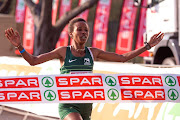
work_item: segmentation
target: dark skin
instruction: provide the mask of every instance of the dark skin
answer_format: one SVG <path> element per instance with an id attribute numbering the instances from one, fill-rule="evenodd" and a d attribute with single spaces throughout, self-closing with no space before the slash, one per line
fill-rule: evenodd
<path id="1" fill-rule="evenodd" d="M 85 56 L 85 52 L 84 47 L 85 49 L 85 43 L 86 43 L 89 36 L 89 28 L 86 22 L 77 22 L 75 23 L 74 24 L 74 30 L 70 33 L 69 34 L 70 36 L 73 40 L 72 48 L 71 51 L 73 55 L 77 57 L 81 57 Z M 142 47 L 137 49 L 133 51 L 120 55 L 113 52 L 109 52 L 98 49 L 99 48 L 90 47 L 90 49 L 93 55 L 94 59 L 94 60 L 101 59 L 106 61 L 121 62 L 125 62 L 133 58 L 146 51 L 146 50 L 145 46 Z M 22 57 L 31 65 L 33 66 L 39 64 L 40 64 L 53 59 L 59 59 L 62 66 L 64 63 L 64 62 L 66 54 L 66 46 L 64 46 L 62 47 L 56 48 L 56 49 L 52 51 L 38 56 L 34 56 L 30 54 L 26 51 L 23 54 L 22 52 Z M 11 43 L 21 51 L 23 50 L 23 47 L 20 38 L 19 33 L 11 28 L 5 30 L 5 35 Z M 156 45 L 163 39 L 164 33 L 159 32 L 159 33 L 156 34 L 152 36 L 149 42 L 149 45 L 152 47 Z M 63 119 L 66 120 L 83 120 L 80 114 L 78 113 L 70 113 Z"/>

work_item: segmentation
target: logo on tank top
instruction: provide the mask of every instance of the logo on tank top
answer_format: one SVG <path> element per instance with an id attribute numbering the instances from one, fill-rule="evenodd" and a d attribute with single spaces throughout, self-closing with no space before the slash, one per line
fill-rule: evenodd
<path id="1" fill-rule="evenodd" d="M 70 60 L 69 58 L 69 63 L 71 63 L 77 60 L 77 59 Z"/>
<path id="2" fill-rule="evenodd" d="M 84 65 L 91 65 L 90 60 L 89 58 L 84 58 Z"/>

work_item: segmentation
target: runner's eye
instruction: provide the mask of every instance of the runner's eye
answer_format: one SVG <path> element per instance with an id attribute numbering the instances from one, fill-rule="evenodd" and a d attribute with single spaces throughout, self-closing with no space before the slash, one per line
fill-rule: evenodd
<path id="1" fill-rule="evenodd" d="M 77 31 L 82 31 L 82 29 L 80 28 L 78 28 Z"/>

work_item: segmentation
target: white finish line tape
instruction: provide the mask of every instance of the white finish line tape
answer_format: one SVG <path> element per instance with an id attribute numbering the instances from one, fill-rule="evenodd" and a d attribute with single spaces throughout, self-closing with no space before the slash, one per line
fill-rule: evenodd
<path id="1" fill-rule="evenodd" d="M 176 102 L 176 103 L 180 102 L 179 94 L 180 90 L 180 75 L 174 74 L 145 74 L 87 74 L 64 74 L 62 75 L 36 75 L 32 76 L 0 77 L 0 103 L 86 103 L 101 102 L 105 103 L 134 102 L 166 102 Z"/>

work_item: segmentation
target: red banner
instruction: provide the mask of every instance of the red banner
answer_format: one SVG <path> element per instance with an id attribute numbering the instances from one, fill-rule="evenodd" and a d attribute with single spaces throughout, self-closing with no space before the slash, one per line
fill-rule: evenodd
<path id="1" fill-rule="evenodd" d="M 28 7 L 26 7 L 25 14 L 24 30 L 23 33 L 23 45 L 26 50 L 27 51 L 31 54 L 33 54 L 34 37 L 34 21 L 31 13 Z"/>
<path id="2" fill-rule="evenodd" d="M 31 54 L 33 54 L 34 40 L 34 21 L 30 10 L 26 5 L 25 10 L 25 17 L 24 24 L 23 39 L 23 46 L 26 50 L 27 51 Z M 37 3 L 40 1 L 38 0 L 33 1 L 36 3 Z M 17 53 L 15 54 L 20 54 L 19 51 L 14 51 Z"/>
<path id="3" fill-rule="evenodd" d="M 137 10 L 137 6 L 136 8 L 133 4 L 133 0 L 124 0 L 124 4 L 123 4 L 121 20 L 120 20 L 118 36 L 116 47 L 116 53 L 121 54 L 131 51 L 132 47 L 133 40 L 134 28 L 135 21 Z"/>
<path id="4" fill-rule="evenodd" d="M 54 25 L 56 21 L 57 14 L 58 4 L 59 0 L 53 0 L 52 9 L 52 24 Z"/>
<path id="5" fill-rule="evenodd" d="M 86 10 L 77 17 L 80 17 L 87 21 L 88 16 L 89 12 L 88 8 L 87 10 Z M 83 4 L 89 0 L 79 0 L 79 6 Z"/>
<path id="6" fill-rule="evenodd" d="M 111 0 L 100 0 L 98 3 L 96 11 L 96 17 L 94 27 L 93 45 L 93 47 L 96 47 L 101 49 L 104 50 L 106 49 L 107 33 L 108 27 L 108 23 L 110 10 L 111 4 Z"/>
<path id="7" fill-rule="evenodd" d="M 17 23 L 23 23 L 24 22 L 25 10 L 25 5 L 24 0 L 17 0 L 16 5 L 15 18 Z"/>
<path id="8" fill-rule="evenodd" d="M 146 12 L 147 8 L 143 7 L 142 7 L 140 11 L 140 17 L 138 29 L 138 32 L 136 44 L 136 49 L 141 47 L 144 46 L 143 34 L 145 33 L 146 29 Z M 143 6 L 147 6 L 147 0 L 142 0 L 141 6 L 142 5 Z M 143 53 L 138 56 L 145 57 L 143 56 L 148 56 L 148 51 L 147 51 Z"/>
<path id="9" fill-rule="evenodd" d="M 69 40 L 68 33 L 68 26 L 66 26 L 63 30 L 60 35 L 59 40 L 56 45 L 56 48 L 62 46 L 67 46 L 68 44 L 68 38 Z M 69 0 L 61 0 L 60 10 L 59 14 L 60 12 L 59 17 L 60 17 L 64 14 L 71 9 L 71 2 L 73 1 Z"/>

